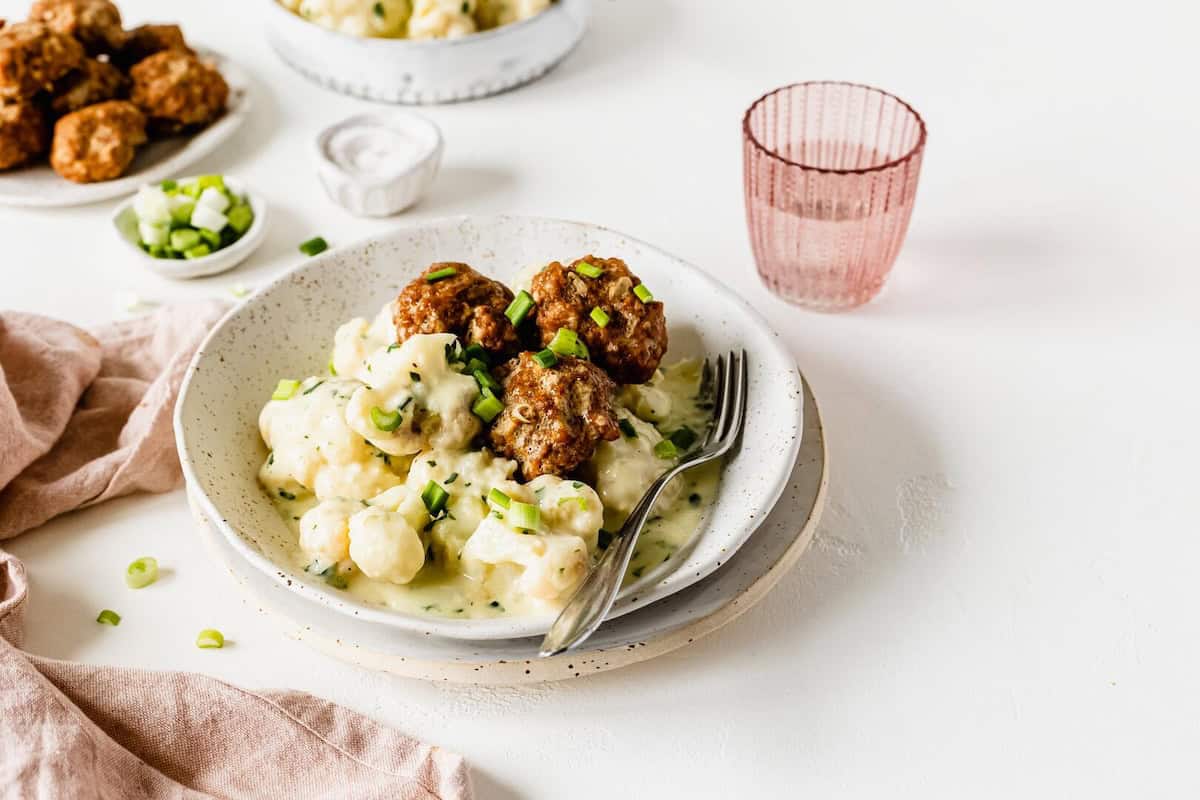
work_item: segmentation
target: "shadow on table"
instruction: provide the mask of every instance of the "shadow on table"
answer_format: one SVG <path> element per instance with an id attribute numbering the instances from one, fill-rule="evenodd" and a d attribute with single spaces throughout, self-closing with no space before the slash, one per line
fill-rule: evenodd
<path id="1" fill-rule="evenodd" d="M 495 777 L 475 767 L 471 767 L 472 780 L 476 796 L 482 800 L 521 800 L 522 796 L 513 789 L 503 784 Z"/>

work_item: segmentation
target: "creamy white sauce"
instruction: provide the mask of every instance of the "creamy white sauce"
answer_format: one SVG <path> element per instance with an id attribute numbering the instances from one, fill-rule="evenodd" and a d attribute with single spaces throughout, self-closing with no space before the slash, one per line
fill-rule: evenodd
<path id="1" fill-rule="evenodd" d="M 671 464 L 654 455 L 653 446 L 685 425 L 702 441 L 711 411 L 698 401 L 699 365 L 686 361 L 661 370 L 646 387 L 628 387 L 620 397 L 624 417 L 639 435 L 603 444 L 577 480 L 545 476 L 523 485 L 514 479 L 516 464 L 484 450 L 467 449 L 479 423 L 469 410 L 475 384 L 445 357 L 453 336 L 415 336 L 400 347 L 387 344 L 390 309 L 385 308 L 374 323 L 354 319 L 339 330 L 330 364 L 335 376 L 306 378 L 291 398 L 269 402 L 261 415 L 262 436 L 272 450 L 259 478 L 296 537 L 294 563 L 362 601 L 385 608 L 457 618 L 481 618 L 542 613 L 561 608 L 649 482 Z M 690 540 L 717 491 L 720 465 L 710 465 L 678 477 L 644 529 L 625 580 L 633 581 L 662 569 Z M 504 513 L 484 499 L 492 487 L 539 509 L 541 524 L 536 534 L 512 527 Z M 431 480 L 448 492 L 447 513 L 432 520 L 419 496 Z M 404 409 L 405 421 L 387 434 L 371 426 L 370 408 Z M 406 420 L 414 413 L 426 423 L 412 427 Z"/>
<path id="2" fill-rule="evenodd" d="M 353 124 L 338 129 L 329 138 L 325 146 L 327 157 L 348 173 L 361 180 L 384 180 L 406 173 L 430 151 L 428 143 L 402 130 L 379 125 Z"/>

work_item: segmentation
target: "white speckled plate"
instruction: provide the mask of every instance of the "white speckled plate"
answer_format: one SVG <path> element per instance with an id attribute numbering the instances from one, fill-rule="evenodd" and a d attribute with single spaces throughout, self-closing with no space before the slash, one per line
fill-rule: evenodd
<path id="1" fill-rule="evenodd" d="M 227 111 L 219 120 L 199 133 L 185 137 L 175 137 L 154 141 L 140 148 L 130 169 L 124 176 L 110 181 L 86 184 L 76 184 L 62 178 L 45 162 L 0 173 L 0 205 L 24 207 L 65 207 L 89 204 L 132 194 L 144 184 L 153 183 L 177 176 L 183 169 L 209 154 L 232 136 L 244 122 L 250 111 L 250 80 L 246 73 L 231 60 L 215 52 L 204 50 L 200 54 L 215 64 L 230 87 Z"/>
<path id="2" fill-rule="evenodd" d="M 800 446 L 803 421 L 803 388 L 798 370 L 776 336 L 746 303 L 700 270 L 645 243 L 594 225 L 545 219 L 498 216 L 454 218 L 399 228 L 380 238 L 330 251 L 299 265 L 238 306 L 212 332 L 189 367 L 176 409 L 175 430 L 185 476 L 199 508 L 249 562 L 295 593 L 347 615 L 409 631 L 476 640 L 535 636 L 545 631 L 552 620 L 546 616 L 485 619 L 451 619 L 411 615 L 359 602 L 292 565 L 294 538 L 255 478 L 267 452 L 258 435 L 257 416 L 280 376 L 317 374 L 323 371 L 334 330 L 348 318 L 373 315 L 425 266 L 434 261 L 465 261 L 486 274 L 507 280 L 528 264 L 574 258 L 587 253 L 623 258 L 665 304 L 670 338 L 668 360 L 712 354 L 743 346 L 750 354 L 749 410 L 741 449 L 724 465 L 719 493 L 687 551 L 625 588 L 610 616 L 616 617 L 671 595 L 711 574 L 747 540 L 778 500 L 792 472 Z"/>

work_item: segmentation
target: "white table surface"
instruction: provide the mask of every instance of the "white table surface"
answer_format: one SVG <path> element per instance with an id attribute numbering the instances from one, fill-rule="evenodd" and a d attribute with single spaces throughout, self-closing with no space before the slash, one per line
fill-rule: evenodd
<path id="1" fill-rule="evenodd" d="M 823 406 L 833 465 L 830 508 L 812 550 L 762 605 L 717 635 L 659 661 L 574 682 L 520 689 L 451 688 L 357 671 L 284 638 L 237 593 L 194 536 L 182 493 L 126 499 L 63 518 L 7 544 L 32 572 L 29 649 L 56 658 L 206 672 L 243 685 L 304 688 L 470 756 L 481 798 L 739 797 L 1196 796 L 1200 723 L 1200 621 L 1194 585 L 1200 535 L 1195 513 L 1200 272 L 1195 255 L 1200 108 L 1195 91 L 1194 25 L 1164 2 L 1108 11 L 1101 4 L 916 2 L 825 3 L 599 0 L 593 28 L 578 51 L 541 83 L 488 100 L 427 110 L 447 135 L 446 164 L 434 191 L 407 220 L 478 211 L 540 214 L 599 222 L 664 246 L 739 288 L 784 334 Z M 891 284 L 874 304 L 849 314 L 819 316 L 771 298 L 754 277 L 741 203 L 740 114 L 755 97 L 778 83 L 828 77 L 879 84 L 915 104 L 932 131 L 915 216 Z M 171 284 L 139 270 L 109 236 L 106 204 L 65 211 L 0 211 L 0 305 L 96 323 L 115 315 L 114 294 L 131 291 L 153 300 L 221 294 L 236 282 L 259 283 L 297 260 L 296 244 L 317 233 L 338 244 L 385 230 L 396 222 L 354 220 L 327 200 L 308 165 L 306 146 L 317 128 L 365 104 L 322 91 L 286 69 L 265 46 L 251 2 L 124 0 L 127 20 L 180 19 L 191 38 L 240 58 L 258 79 L 255 116 L 227 148 L 199 167 L 243 176 L 273 203 L 272 228 L 260 252 L 237 272 L 202 281 Z M 153 553 L 168 570 L 151 595 L 130 596 L 121 581 L 126 562 Z M 195 630 L 218 626 L 236 644 L 219 652 L 195 649 Z M 92 622 L 102 606 L 125 615 L 117 630 Z M 0 0 L 0 16 L 22 14 L 25 0 Z"/>

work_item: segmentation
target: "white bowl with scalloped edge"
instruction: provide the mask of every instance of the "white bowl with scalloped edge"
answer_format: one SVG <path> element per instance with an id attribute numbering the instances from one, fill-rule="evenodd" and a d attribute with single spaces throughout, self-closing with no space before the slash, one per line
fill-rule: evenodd
<path id="1" fill-rule="evenodd" d="M 591 0 L 560 0 L 535 16 L 497 28 L 452 39 L 415 40 L 359 37 L 332 31 L 308 21 L 281 6 L 276 0 L 261 0 L 268 41 L 285 63 L 311 80 L 337 92 L 379 102 L 407 104 L 436 104 L 476 99 L 515 88 L 541 77 L 569 54 L 585 34 L 590 15 Z"/>
<path id="2" fill-rule="evenodd" d="M 185 376 L 175 414 L 175 433 L 188 489 L 202 511 L 246 561 L 291 592 L 356 619 L 415 632 L 464 639 L 499 639 L 541 635 L 554 615 L 453 619 L 407 613 L 359 601 L 294 565 L 295 537 L 256 478 L 267 453 L 258 433 L 257 415 L 281 375 L 313 375 L 323 371 L 334 330 L 348 318 L 372 315 L 432 261 L 463 261 L 500 280 L 511 280 L 525 265 L 593 253 L 623 258 L 665 305 L 670 341 L 668 359 L 714 355 L 736 347 L 749 351 L 749 407 L 741 447 L 724 465 L 718 494 L 684 552 L 624 588 L 609 617 L 616 617 L 650 604 L 701 580 L 725 563 L 761 524 L 782 493 L 799 452 L 803 423 L 803 393 L 799 371 L 777 336 L 746 302 L 702 271 L 646 243 L 594 225 L 539 218 L 498 216 L 451 218 L 396 228 L 379 237 L 333 250 L 307 260 L 263 288 L 228 314 L 200 347 Z"/>

